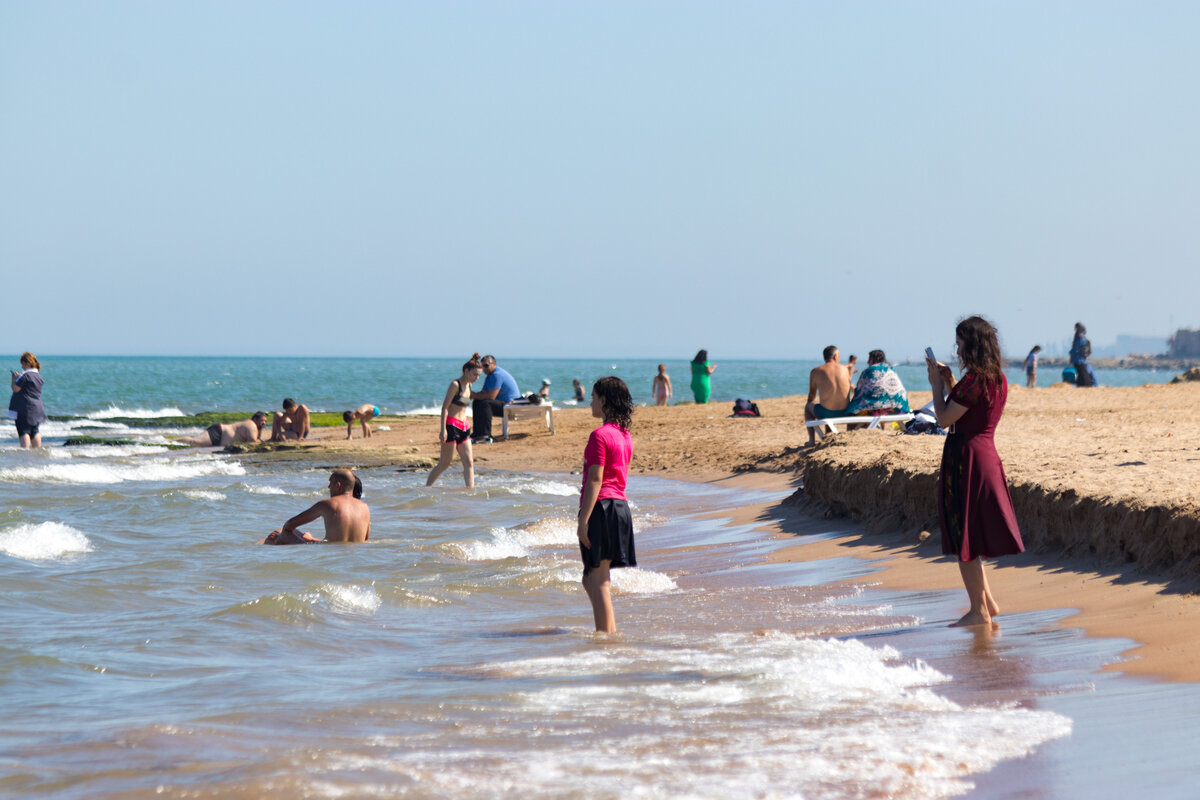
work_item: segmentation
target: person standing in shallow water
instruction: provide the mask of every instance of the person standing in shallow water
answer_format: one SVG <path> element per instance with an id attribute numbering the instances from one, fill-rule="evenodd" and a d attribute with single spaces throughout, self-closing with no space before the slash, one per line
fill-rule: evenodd
<path id="1" fill-rule="evenodd" d="M 438 464 L 432 469 L 427 479 L 427 486 L 433 486 L 437 479 L 451 465 L 456 449 L 463 464 L 465 486 L 469 489 L 474 487 L 473 457 L 471 433 L 471 427 L 466 420 L 466 412 L 473 399 L 471 386 L 480 376 L 483 370 L 483 364 L 478 353 L 474 353 L 470 359 L 463 364 L 460 377 L 450 382 L 441 409 L 439 433 L 440 457 Z"/>
<path id="2" fill-rule="evenodd" d="M 40 424 L 46 421 L 46 415 L 41 398 L 43 385 L 43 380 L 40 373 L 40 363 L 32 352 L 24 352 L 19 360 L 23 372 L 10 371 L 12 395 L 10 399 L 9 415 L 15 422 L 21 449 L 41 448 Z"/>
<path id="3" fill-rule="evenodd" d="M 1003 467 L 994 442 L 994 432 L 1006 405 L 1007 387 L 996 329 L 980 316 L 970 316 L 956 326 L 956 344 L 963 375 L 956 383 L 950 367 L 927 358 L 927 369 L 938 425 L 951 430 L 944 443 L 939 481 L 938 502 L 943 554 L 955 556 L 970 602 L 970 609 L 954 626 L 990 624 L 999 611 L 984 570 L 983 558 L 1020 553 L 1024 550 Z"/>
<path id="4" fill-rule="evenodd" d="M 711 376 L 717 365 L 708 363 L 707 349 L 700 349 L 691 363 L 691 386 L 696 404 L 707 404 L 711 394 Z"/>
<path id="5" fill-rule="evenodd" d="M 672 385 L 664 364 L 657 365 L 657 373 L 654 377 L 652 383 L 652 392 L 656 405 L 663 406 L 668 405 L 669 401 L 673 394 Z"/>
<path id="6" fill-rule="evenodd" d="M 610 591 L 610 569 L 636 566 L 633 525 L 625 491 L 632 452 L 632 441 L 629 431 L 634 402 L 627 386 L 620 378 L 611 376 L 599 379 L 593 386 L 591 408 L 593 417 L 602 418 L 604 423 L 590 434 L 584 454 L 583 481 L 577 525 L 577 533 L 583 565 L 583 585 L 592 606 L 596 632 L 611 633 L 617 632 Z"/>

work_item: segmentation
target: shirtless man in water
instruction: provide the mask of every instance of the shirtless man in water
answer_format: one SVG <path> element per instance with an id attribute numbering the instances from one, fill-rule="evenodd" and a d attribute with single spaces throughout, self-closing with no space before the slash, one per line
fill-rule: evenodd
<path id="1" fill-rule="evenodd" d="M 805 421 L 825 418 L 843 416 L 851 398 L 851 387 L 849 373 L 845 365 L 839 364 L 840 354 L 836 346 L 830 345 L 823 350 L 824 364 L 812 370 L 810 374 L 810 387 L 805 408 Z M 808 427 L 808 445 L 815 444 L 816 427 Z"/>
<path id="2" fill-rule="evenodd" d="M 304 405 L 295 403 L 291 398 L 286 398 L 282 401 L 283 413 L 275 413 L 272 424 L 271 441 L 282 441 L 286 439 L 304 440 L 309 435 L 310 410 Z"/>
<path id="3" fill-rule="evenodd" d="M 362 499 L 362 483 L 349 469 L 337 469 L 332 472 L 328 484 L 330 498 L 319 502 L 285 522 L 281 529 L 277 529 L 258 543 L 279 545 L 317 543 L 323 541 L 306 532 L 297 530 L 298 526 L 322 519 L 325 527 L 325 542 L 362 543 L 369 540 L 370 530 L 370 509 Z"/>
<path id="4" fill-rule="evenodd" d="M 261 441 L 261 430 L 266 424 L 267 414 L 261 411 L 256 413 L 249 419 L 234 423 L 221 424 L 216 423 L 208 427 L 204 434 L 194 437 L 186 437 L 175 440 L 179 444 L 202 447 L 217 446 L 224 447 L 236 442 L 256 442 Z"/>

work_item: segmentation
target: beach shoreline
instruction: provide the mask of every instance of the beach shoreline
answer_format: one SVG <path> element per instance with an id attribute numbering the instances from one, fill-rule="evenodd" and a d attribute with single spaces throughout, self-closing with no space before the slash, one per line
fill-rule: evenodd
<path id="1" fill-rule="evenodd" d="M 1200 508 L 1188 491 L 1200 478 L 1200 387 L 1184 384 L 1078 390 L 1070 387 L 1034 390 L 1014 388 L 996 439 L 1018 507 L 1029 552 L 993 562 L 993 584 L 1005 614 L 1043 608 L 1072 610 L 1058 625 L 1083 628 L 1089 635 L 1132 640 L 1138 644 L 1104 669 L 1173 681 L 1200 681 L 1200 641 L 1186 634 L 1200 628 L 1197 559 L 1179 561 L 1178 556 L 1200 546 Z M 735 516 L 769 536 L 791 537 L 802 521 L 816 516 L 853 518 L 855 533 L 782 547 L 772 558 L 779 561 L 805 561 L 849 555 L 871 562 L 880 585 L 897 590 L 962 590 L 957 571 L 943 559 L 928 511 L 942 438 L 860 430 L 837 435 L 812 450 L 801 446 L 803 396 L 761 400 L 762 418 L 732 420 L 725 405 L 638 407 L 634 420 L 635 455 L 630 474 L 790 493 L 788 501 L 744 508 Z M 344 428 L 315 429 L 311 441 L 256 457 L 353 466 L 393 465 L 405 470 L 426 470 L 438 453 L 435 417 L 389 417 L 371 439 L 345 438 Z M 539 420 L 513 423 L 509 440 L 474 447 L 478 472 L 491 469 L 577 474 L 586 436 L 596 424 L 585 407 L 557 409 L 553 437 Z M 1073 513 L 1111 547 L 1095 547 L 1082 538 L 1046 536 L 1047 529 L 1060 529 Z M 1144 552 L 1151 531 L 1166 523 L 1172 549 Z M 456 462 L 440 483 L 454 488 L 462 478 Z M 914 406 L 927 399 L 913 392 Z M 1105 513 L 1087 515 L 1088 506 Z"/>

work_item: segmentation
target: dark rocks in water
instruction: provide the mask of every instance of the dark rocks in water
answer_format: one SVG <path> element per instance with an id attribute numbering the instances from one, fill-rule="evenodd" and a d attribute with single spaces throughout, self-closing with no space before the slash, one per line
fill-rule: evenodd
<path id="1" fill-rule="evenodd" d="M 1195 381 L 1200 381 L 1200 366 L 1194 367 L 1174 377 L 1170 382 L 1171 384 Z"/>
<path id="2" fill-rule="evenodd" d="M 188 449 L 184 445 L 150 443 L 133 439 L 123 438 L 98 437 L 85 435 L 66 438 L 64 447 L 99 445 L 104 446 L 122 446 L 141 445 L 171 449 Z"/>

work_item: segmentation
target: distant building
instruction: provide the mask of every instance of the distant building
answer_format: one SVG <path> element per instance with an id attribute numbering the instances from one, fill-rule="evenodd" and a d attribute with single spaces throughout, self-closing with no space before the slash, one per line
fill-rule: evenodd
<path id="1" fill-rule="evenodd" d="M 1200 358 L 1200 330 L 1179 329 L 1168 340 L 1169 349 L 1168 355 L 1173 358 Z"/>
<path id="2" fill-rule="evenodd" d="M 1163 355 L 1167 349 L 1167 341 L 1164 337 L 1140 336 L 1125 334 L 1118 334 L 1114 344 L 1108 345 L 1101 345 L 1092 340 L 1093 357 L 1118 358 L 1124 358 L 1130 355 Z"/>

